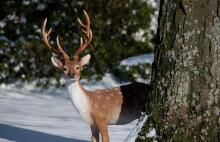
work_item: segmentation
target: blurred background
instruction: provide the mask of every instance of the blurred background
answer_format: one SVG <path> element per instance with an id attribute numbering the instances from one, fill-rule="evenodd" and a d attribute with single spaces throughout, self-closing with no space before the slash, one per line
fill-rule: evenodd
<path id="1" fill-rule="evenodd" d="M 47 28 L 52 27 L 51 41 L 55 41 L 57 34 L 61 37 L 60 41 L 66 52 L 70 55 L 79 47 L 79 40 L 81 35 L 77 21 L 78 16 L 84 22 L 83 10 L 86 10 L 91 19 L 91 28 L 93 32 L 93 39 L 91 45 L 86 49 L 82 55 L 90 53 L 92 57 L 90 64 L 83 69 L 82 77 L 88 79 L 101 79 L 105 73 L 111 73 L 116 76 L 121 81 L 129 81 L 136 80 L 138 76 L 144 79 L 149 79 L 150 73 L 150 63 L 136 64 L 131 66 L 126 64 L 122 64 L 123 60 L 129 57 L 152 53 L 154 48 L 153 43 L 155 32 L 155 26 L 153 20 L 155 17 L 155 7 L 150 0 L 95 0 L 91 1 L 87 0 L 33 0 L 8 0 L 6 1 L 1 1 L 0 8 L 0 83 L 27 82 L 36 82 L 36 85 L 47 86 L 52 84 L 57 86 L 62 85 L 60 78 L 62 73 L 51 65 L 51 51 L 46 48 L 42 41 L 41 27 L 44 19 L 48 18 Z"/>

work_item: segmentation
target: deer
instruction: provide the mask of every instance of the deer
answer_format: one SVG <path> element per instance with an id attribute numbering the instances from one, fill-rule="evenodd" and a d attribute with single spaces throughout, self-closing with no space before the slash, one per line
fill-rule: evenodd
<path id="1" fill-rule="evenodd" d="M 121 125 L 129 123 L 134 120 L 139 118 L 141 114 L 144 110 L 146 101 L 148 101 L 148 93 L 150 90 L 150 86 L 147 84 L 136 82 L 134 82 L 116 87 L 96 90 L 92 91 L 87 90 L 81 85 L 80 81 L 81 75 L 81 71 L 85 65 L 89 63 L 91 57 L 90 53 L 80 58 L 79 55 L 88 47 L 92 40 L 92 31 L 90 28 L 90 19 L 86 11 L 83 11 L 86 19 L 86 23 L 83 23 L 78 17 L 78 22 L 80 26 L 80 29 L 83 35 L 80 39 L 80 45 L 78 49 L 70 56 L 66 53 L 62 47 L 59 41 L 59 36 L 57 36 L 56 41 L 56 47 L 54 44 L 50 44 L 50 40 L 51 28 L 46 31 L 47 17 L 44 21 L 42 27 L 43 41 L 46 46 L 53 52 L 51 59 L 53 65 L 61 71 L 63 72 L 64 78 L 66 81 L 68 94 L 74 107 L 80 115 L 84 121 L 90 125 L 91 131 L 91 142 L 99 142 L 99 133 L 101 134 L 102 142 L 109 142 L 108 125 Z"/>

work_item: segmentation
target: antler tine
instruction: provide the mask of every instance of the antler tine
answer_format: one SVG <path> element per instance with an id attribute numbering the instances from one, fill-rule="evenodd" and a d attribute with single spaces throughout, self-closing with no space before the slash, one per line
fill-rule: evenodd
<path id="1" fill-rule="evenodd" d="M 58 50 L 52 46 L 51 45 L 49 42 L 51 31 L 52 33 L 52 31 L 51 27 L 47 33 L 46 31 L 47 17 L 44 21 L 42 28 L 43 40 L 47 47 L 52 50 L 56 53 L 60 53 L 62 54 L 64 59 L 70 58 L 69 57 L 66 53 L 62 48 L 59 42 L 59 38 L 57 35 L 57 44 Z"/>
<path id="2" fill-rule="evenodd" d="M 47 47 L 51 49 L 52 49 L 52 46 L 50 45 L 48 39 L 49 41 L 51 31 L 53 30 L 50 28 L 49 32 L 46 32 L 46 30 L 47 18 L 46 18 L 43 23 L 42 30 L 43 36 L 43 40 Z"/>
<path id="3" fill-rule="evenodd" d="M 69 57 L 67 54 L 62 48 L 59 41 L 59 36 L 57 36 L 56 40 L 59 51 L 62 53 L 64 59 L 68 59 Z"/>
<path id="4" fill-rule="evenodd" d="M 91 43 L 92 39 L 92 30 L 90 28 L 90 20 L 88 14 L 87 15 L 86 11 L 83 11 L 86 18 L 86 24 L 83 24 L 81 20 L 78 18 L 79 25 L 81 26 L 81 30 L 84 35 L 85 39 L 85 40 L 84 42 L 82 36 L 80 39 L 80 46 L 74 54 L 73 57 L 73 59 L 78 59 L 79 54 L 83 51 L 84 51 L 87 46 Z"/>
<path id="5" fill-rule="evenodd" d="M 81 26 L 85 28 L 86 26 L 87 25 L 83 24 L 81 20 L 79 19 L 81 18 L 76 19 L 78 20 L 78 22 L 80 25 Z"/>
<path id="6" fill-rule="evenodd" d="M 88 44 L 91 43 L 92 39 L 92 30 L 90 28 L 89 33 L 89 39 Z"/>
<path id="7" fill-rule="evenodd" d="M 90 33 L 90 20 L 88 15 L 85 10 L 83 10 L 84 14 L 86 17 L 87 26 L 86 29 L 87 33 L 87 37 L 89 37 Z"/>

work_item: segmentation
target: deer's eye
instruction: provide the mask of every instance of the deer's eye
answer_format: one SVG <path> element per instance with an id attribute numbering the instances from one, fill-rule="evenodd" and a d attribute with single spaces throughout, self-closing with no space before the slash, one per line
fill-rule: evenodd
<path id="1" fill-rule="evenodd" d="M 76 69 L 79 70 L 81 68 L 77 66 Z"/>
<path id="2" fill-rule="evenodd" d="M 66 71 L 69 69 L 66 67 L 64 67 L 63 70 Z"/>

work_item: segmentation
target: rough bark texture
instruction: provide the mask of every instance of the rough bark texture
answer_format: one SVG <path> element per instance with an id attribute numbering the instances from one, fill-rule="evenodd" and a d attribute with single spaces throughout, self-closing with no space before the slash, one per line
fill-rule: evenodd
<path id="1" fill-rule="evenodd" d="M 220 0 L 161 0 L 155 55 L 155 59 L 153 64 L 152 79 L 151 84 L 153 88 L 151 95 L 151 102 L 147 106 L 149 117 L 136 141 L 149 141 L 153 140 L 164 141 L 206 141 L 215 142 L 220 141 L 220 16 Z M 155 128 L 157 133 L 156 137 L 150 139 L 145 137 L 147 132 L 150 128 Z"/>

